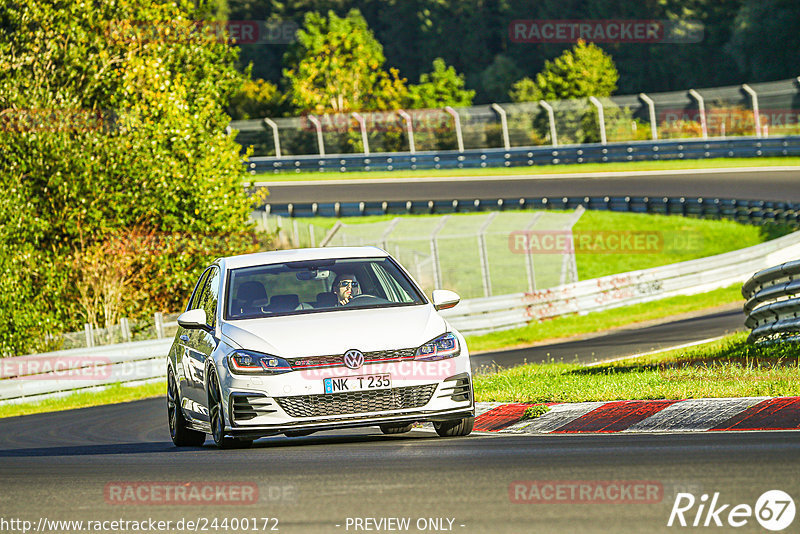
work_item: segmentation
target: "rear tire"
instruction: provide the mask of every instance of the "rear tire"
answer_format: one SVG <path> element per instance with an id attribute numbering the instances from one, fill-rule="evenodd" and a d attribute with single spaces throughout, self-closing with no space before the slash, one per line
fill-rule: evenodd
<path id="1" fill-rule="evenodd" d="M 407 424 L 384 424 L 380 425 L 380 430 L 385 434 L 399 434 L 409 432 L 412 428 L 414 423 L 409 423 Z"/>
<path id="2" fill-rule="evenodd" d="M 209 377 L 209 388 L 208 392 L 210 421 L 213 439 L 218 448 L 223 449 L 249 448 L 252 444 L 253 440 L 233 438 L 224 436 L 224 409 L 221 401 L 222 397 L 216 374 L 212 372 Z"/>
<path id="3" fill-rule="evenodd" d="M 433 423 L 436 431 L 439 436 L 444 437 L 467 436 L 473 431 L 475 416 L 470 416 L 465 418 L 451 420 L 438 422 Z"/>
<path id="4" fill-rule="evenodd" d="M 175 379 L 171 371 L 168 371 L 167 399 L 167 404 L 168 420 L 171 438 L 176 447 L 183 447 L 192 446 L 197 447 L 202 446 L 205 441 L 206 437 L 205 433 L 190 429 L 180 406 L 178 390 Z"/>

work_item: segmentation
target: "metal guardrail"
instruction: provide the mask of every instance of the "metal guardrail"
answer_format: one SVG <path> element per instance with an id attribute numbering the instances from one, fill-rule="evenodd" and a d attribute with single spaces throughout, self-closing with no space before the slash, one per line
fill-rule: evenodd
<path id="1" fill-rule="evenodd" d="M 511 167 L 545 165 L 685 159 L 699 159 L 729 157 L 753 157 L 800 156 L 800 136 L 786 136 L 765 138 L 751 137 L 707 139 L 688 139 L 653 141 L 637 141 L 603 144 L 599 143 L 552 147 L 540 146 L 488 149 L 476 149 L 421 152 L 400 152 L 365 154 L 304 155 L 276 157 L 251 157 L 247 164 L 251 174 L 269 173 L 371 171 L 480 168 L 487 167 Z"/>
<path id="2" fill-rule="evenodd" d="M 746 315 L 745 325 L 752 330 L 747 342 L 781 338 L 800 335 L 800 260 L 794 260 L 759 271 L 743 284 L 742 294 L 746 300 L 743 310 Z"/>
<path id="3" fill-rule="evenodd" d="M 568 284 L 544 290 L 480 299 L 463 300 L 456 308 L 441 312 L 454 327 L 467 334 L 479 334 L 505 329 L 524 326 L 532 321 L 572 314 L 582 314 L 679 295 L 685 295 L 708 291 L 742 282 L 753 272 L 800 255 L 800 231 L 774 240 L 740 250 L 671 265 L 636 271 Z"/>
<path id="4" fill-rule="evenodd" d="M 476 334 L 527 325 L 531 321 L 578 313 L 583 314 L 678 295 L 698 293 L 743 282 L 754 271 L 800 256 L 800 231 L 777 239 L 741 250 L 671 265 L 588 280 L 534 292 L 465 300 L 453 309 L 441 312 L 450 323 L 465 334 Z M 165 358 L 173 339 L 161 339 L 0 359 L 0 403 L 32 401 L 81 390 L 101 388 L 114 383 L 132 384 L 163 379 L 166 374 Z M 769 280 L 764 275 L 755 282 L 748 281 L 744 287 L 761 290 L 761 284 Z M 790 262 L 794 266 L 800 271 L 800 262 Z M 789 264 L 767 270 L 773 272 Z"/>
<path id="5" fill-rule="evenodd" d="M 283 217 L 354 217 L 368 215 L 407 214 L 444 214 L 488 211 L 527 210 L 573 210 L 580 206 L 590 210 L 600 210 L 668 215 L 678 215 L 702 218 L 729 219 L 747 223 L 777 222 L 797 225 L 800 221 L 800 203 L 711 198 L 661 197 L 627 197 L 543 197 L 402 201 L 303 203 L 270 203 L 265 205 L 265 215 L 275 215 Z"/>

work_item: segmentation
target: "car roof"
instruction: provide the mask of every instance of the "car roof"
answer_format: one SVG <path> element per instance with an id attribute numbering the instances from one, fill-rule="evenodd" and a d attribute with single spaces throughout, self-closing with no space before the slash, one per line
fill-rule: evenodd
<path id="1" fill-rule="evenodd" d="M 218 260 L 227 269 L 233 269 L 245 267 L 309 260 L 354 258 L 381 257 L 387 257 L 388 253 L 378 247 L 370 246 L 362 247 L 331 247 L 282 250 L 227 257 Z"/>

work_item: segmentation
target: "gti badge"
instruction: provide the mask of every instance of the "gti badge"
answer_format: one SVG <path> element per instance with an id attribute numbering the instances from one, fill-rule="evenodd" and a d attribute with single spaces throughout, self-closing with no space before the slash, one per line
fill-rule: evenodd
<path id="1" fill-rule="evenodd" d="M 344 362 L 345 366 L 351 369 L 358 369 L 363 366 L 365 359 L 363 353 L 354 349 L 352 349 L 347 351 L 344 355 Z"/>

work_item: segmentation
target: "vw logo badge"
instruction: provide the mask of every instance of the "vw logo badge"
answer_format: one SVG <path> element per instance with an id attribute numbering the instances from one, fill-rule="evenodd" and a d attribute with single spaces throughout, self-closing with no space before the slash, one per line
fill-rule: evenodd
<path id="1" fill-rule="evenodd" d="M 357 350 L 353 349 L 347 351 L 344 355 L 344 362 L 345 366 L 351 369 L 358 369 L 362 367 L 364 363 L 365 359 L 363 353 Z"/>

